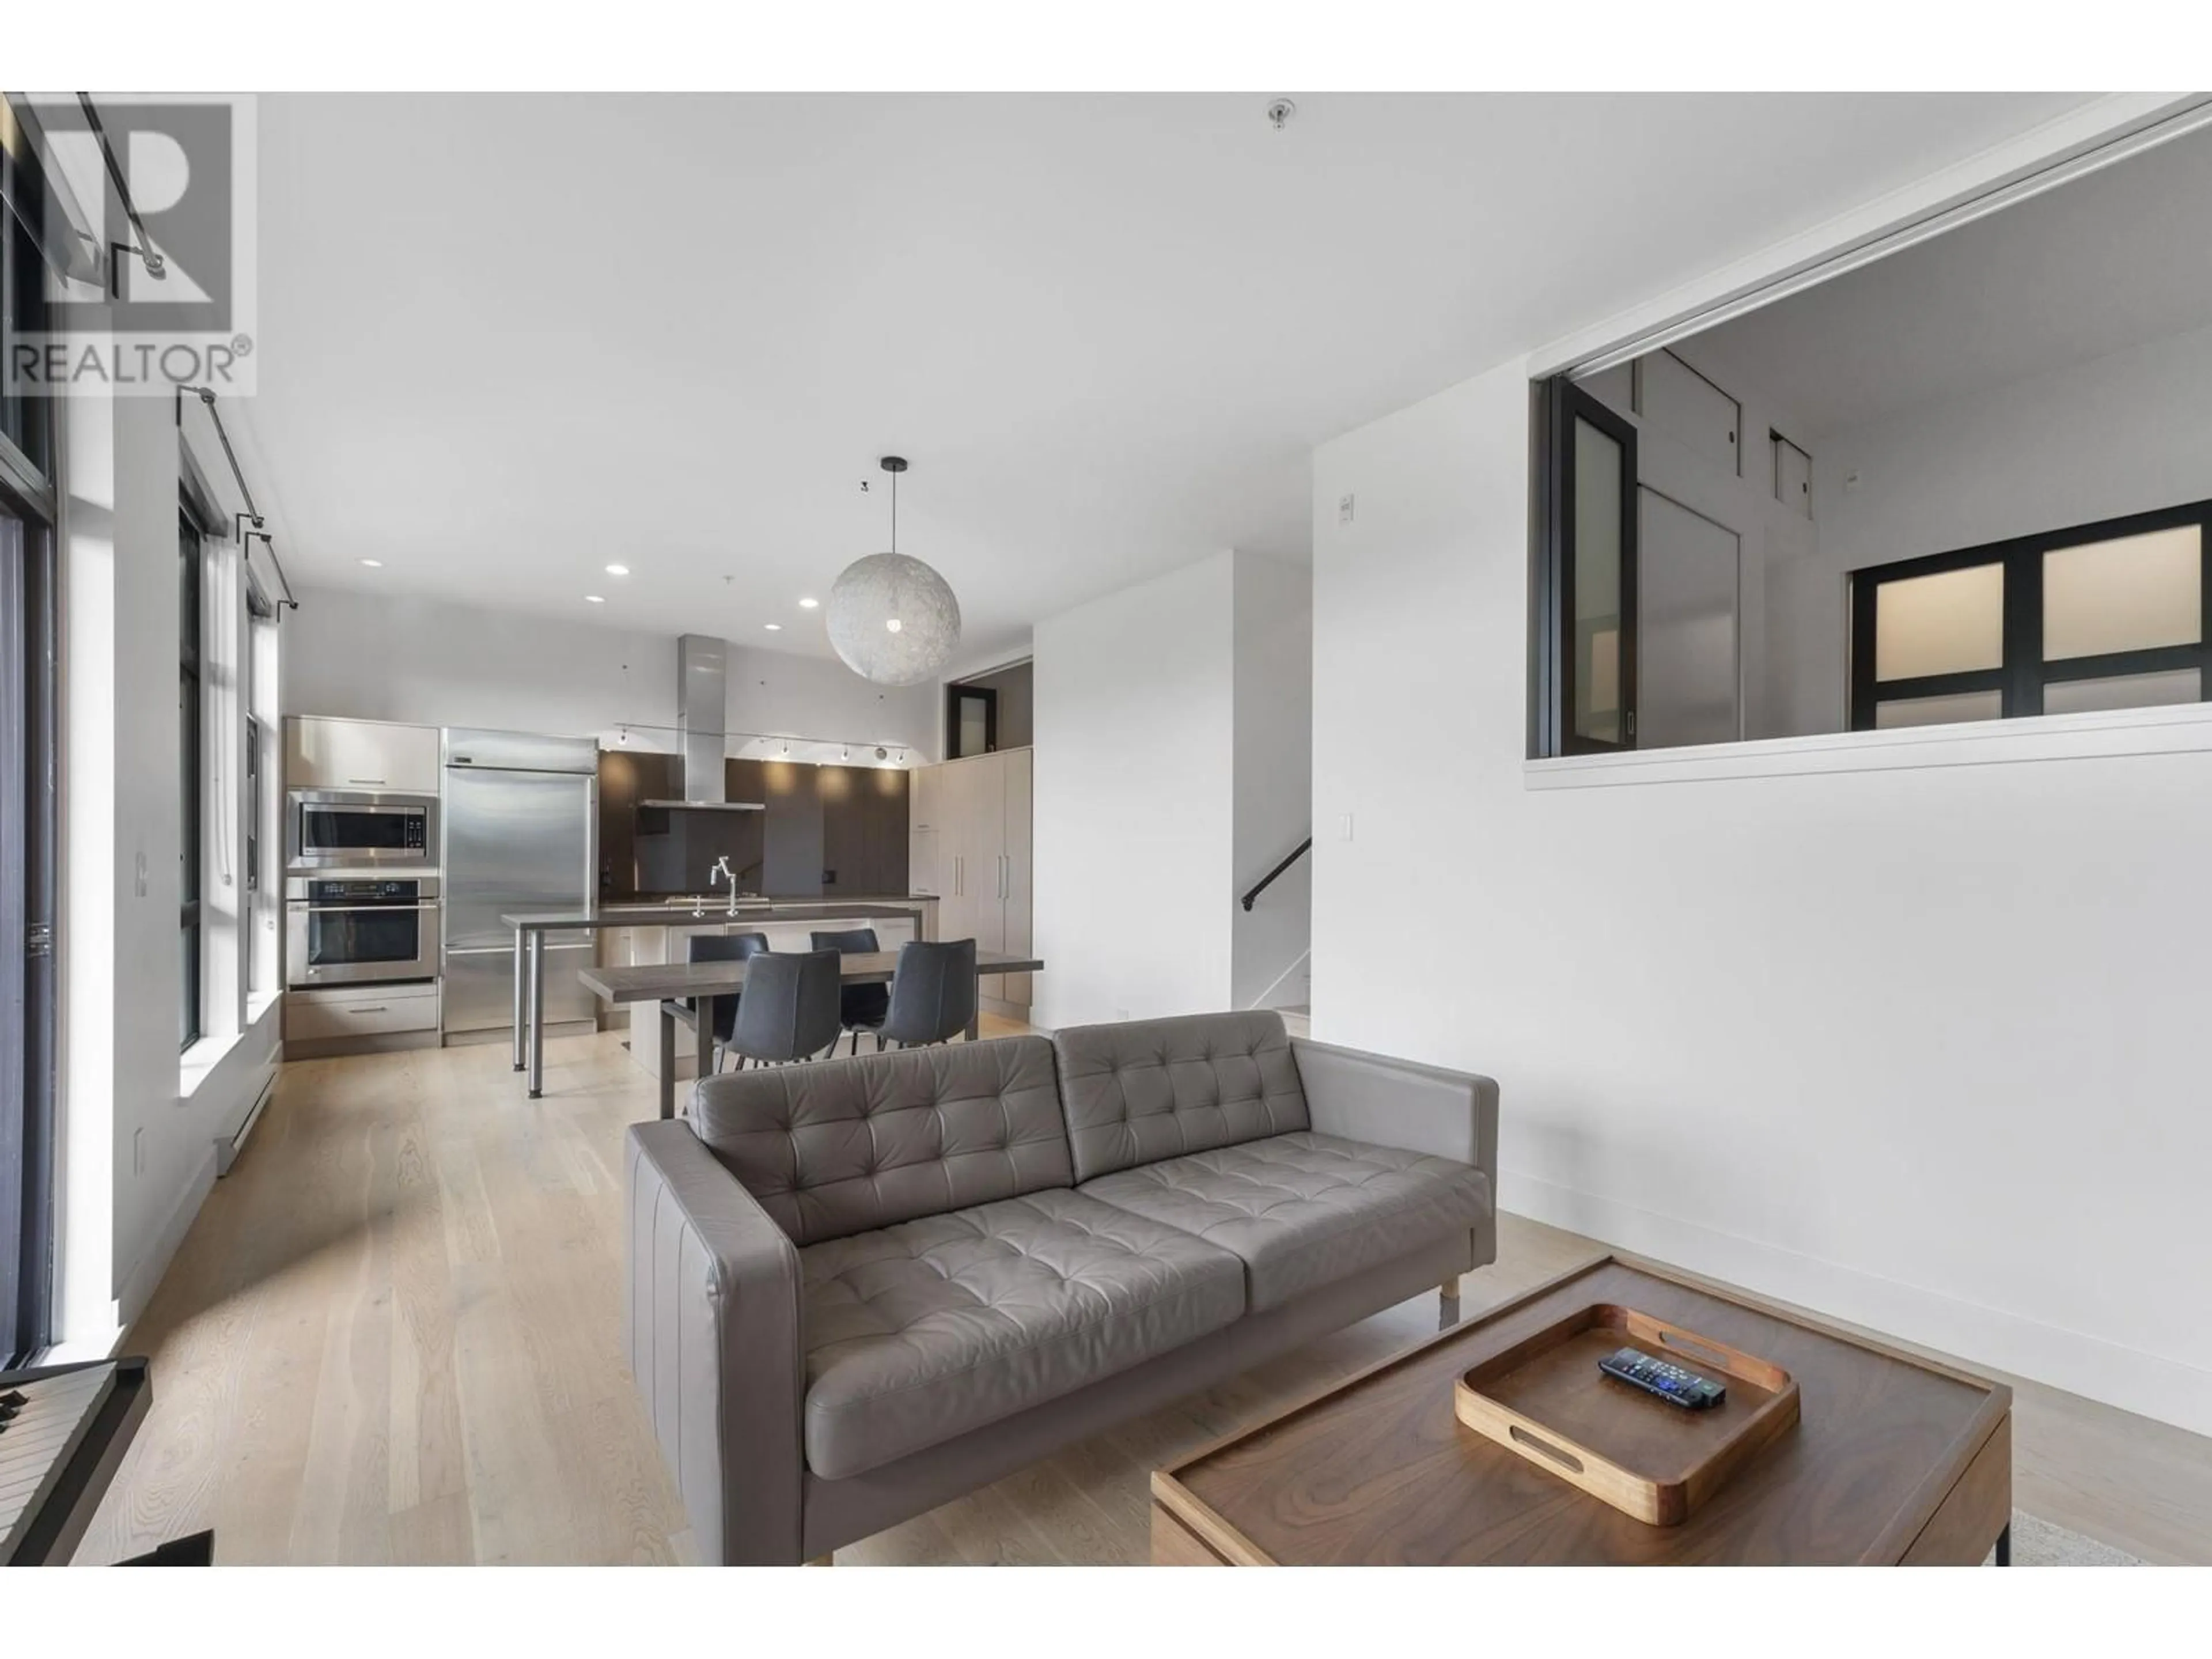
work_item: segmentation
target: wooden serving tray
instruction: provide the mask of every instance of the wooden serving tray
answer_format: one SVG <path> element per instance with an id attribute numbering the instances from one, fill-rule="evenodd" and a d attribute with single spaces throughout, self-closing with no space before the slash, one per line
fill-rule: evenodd
<path id="1" fill-rule="evenodd" d="M 1788 1372 L 1737 1350 L 1630 1308 L 1607 1302 L 1592 1304 L 1466 1372 L 1455 1384 L 1455 1410 L 1463 1424 L 1626 1514 L 1658 1527 L 1680 1524 L 1740 1466 L 1799 1421 L 1799 1389 Z M 1625 1345 L 1724 1382 L 1728 1393 L 1722 1405 L 1705 1411 L 1686 1411 L 1602 1374 L 1596 1362 Z"/>

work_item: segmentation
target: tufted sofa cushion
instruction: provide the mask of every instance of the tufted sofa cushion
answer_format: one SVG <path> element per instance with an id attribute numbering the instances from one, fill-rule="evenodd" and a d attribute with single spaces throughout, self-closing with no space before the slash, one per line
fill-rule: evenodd
<path id="1" fill-rule="evenodd" d="M 1307 1108 L 1295 1060 L 1279 1013 L 1261 1010 L 1063 1029 L 1054 1037 L 1077 1182 L 1081 1182 L 1134 1166 L 1309 1127 Z"/>
<path id="2" fill-rule="evenodd" d="M 1322 1134 L 1294 1133 L 1123 1170 L 1083 1185 L 1079 1194 L 1188 1232 L 1235 1253 L 1247 1266 L 1247 1301 L 1254 1311 L 1268 1309 L 1445 1237 L 1470 1231 L 1490 1210 L 1488 1179 L 1474 1164 Z"/>
<path id="3" fill-rule="evenodd" d="M 802 1246 L 969 1206 L 1073 1184 L 1068 1144 L 1055 1085 L 1052 1050 L 1042 1037 L 1025 1036 L 724 1074 L 700 1080 L 690 1104 L 693 1131 L 794 1243 Z"/>
<path id="4" fill-rule="evenodd" d="M 858 1474 L 1108 1376 L 1235 1322 L 1244 1308 L 1243 1267 L 1236 1255 L 1173 1228 L 1066 1190 L 1051 1190 L 812 1245 L 800 1253 L 806 1376 L 804 1436 L 807 1467 L 824 1480 Z"/>

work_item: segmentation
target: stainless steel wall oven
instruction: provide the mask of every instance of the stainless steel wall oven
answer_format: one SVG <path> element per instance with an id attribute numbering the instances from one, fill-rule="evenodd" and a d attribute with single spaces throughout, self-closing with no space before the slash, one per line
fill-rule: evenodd
<path id="1" fill-rule="evenodd" d="M 438 880 L 434 878 L 295 877 L 287 880 L 288 982 L 294 990 L 331 985 L 428 980 L 438 976 L 441 930 Z"/>

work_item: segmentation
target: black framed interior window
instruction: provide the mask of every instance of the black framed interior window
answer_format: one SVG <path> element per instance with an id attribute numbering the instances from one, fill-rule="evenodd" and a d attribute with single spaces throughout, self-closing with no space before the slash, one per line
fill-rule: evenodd
<path id="1" fill-rule="evenodd" d="M 204 939 L 201 886 L 204 756 L 202 750 L 202 544 L 199 528 L 189 514 L 179 512 L 179 707 L 180 817 L 181 966 L 180 1048 L 188 1048 L 202 1036 L 202 969 Z"/>
<path id="2" fill-rule="evenodd" d="M 2203 702 L 2212 690 L 2212 501 L 2112 519 L 1860 570 L 1852 574 L 1850 720 L 1853 729 L 1878 729 Z"/>
<path id="3" fill-rule="evenodd" d="M 946 758 L 955 759 L 995 751 L 998 747 L 998 694 L 995 689 L 957 684 L 948 687 Z"/>
<path id="4" fill-rule="evenodd" d="M 1560 376 L 1545 385 L 1540 430 L 1540 531 L 1534 576 L 1532 617 L 1532 753 L 1540 756 L 1614 752 L 1636 747 L 1638 520 L 1638 429 L 1589 393 Z"/>

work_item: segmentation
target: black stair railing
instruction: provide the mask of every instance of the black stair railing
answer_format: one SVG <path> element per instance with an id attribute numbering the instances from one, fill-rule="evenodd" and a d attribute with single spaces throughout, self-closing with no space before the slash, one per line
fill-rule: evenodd
<path id="1" fill-rule="evenodd" d="M 1310 834 L 1298 847 L 1283 859 L 1242 896 L 1242 908 L 1248 912 L 1252 910 L 1260 896 L 1300 858 L 1310 850 L 1313 842 Z"/>

